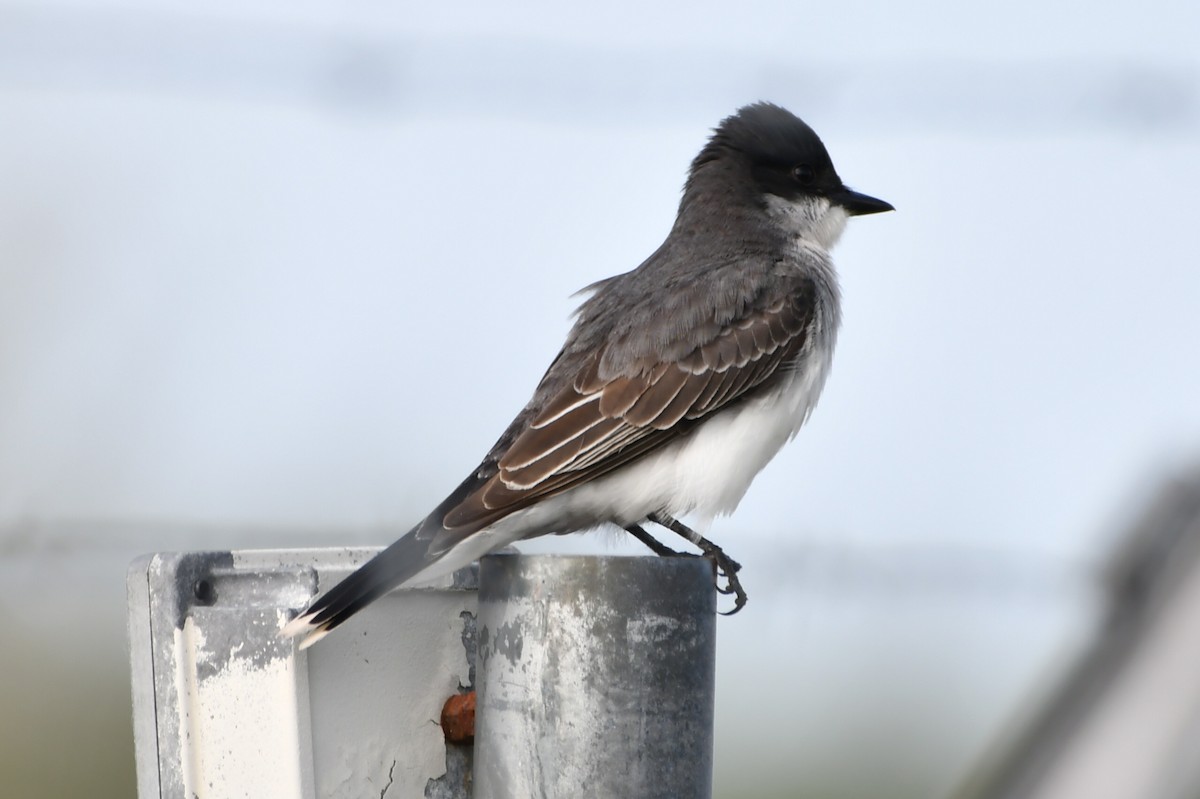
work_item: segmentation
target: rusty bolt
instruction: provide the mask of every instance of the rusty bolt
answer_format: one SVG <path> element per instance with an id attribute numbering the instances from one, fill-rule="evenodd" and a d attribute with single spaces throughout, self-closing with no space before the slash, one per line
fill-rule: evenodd
<path id="1" fill-rule="evenodd" d="M 447 742 L 458 744 L 472 744 L 474 739 L 475 716 L 476 706 L 476 694 L 474 690 L 467 693 L 452 695 L 444 704 L 441 715 L 441 725 Z"/>

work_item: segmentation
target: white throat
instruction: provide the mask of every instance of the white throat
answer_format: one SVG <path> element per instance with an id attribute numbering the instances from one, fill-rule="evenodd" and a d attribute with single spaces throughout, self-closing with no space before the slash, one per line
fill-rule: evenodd
<path id="1" fill-rule="evenodd" d="M 827 251 L 835 245 L 844 230 L 848 217 L 846 210 L 821 197 L 803 197 L 796 200 L 788 200 L 776 195 L 767 195 L 766 200 L 768 215 L 791 236 L 808 241 Z"/>

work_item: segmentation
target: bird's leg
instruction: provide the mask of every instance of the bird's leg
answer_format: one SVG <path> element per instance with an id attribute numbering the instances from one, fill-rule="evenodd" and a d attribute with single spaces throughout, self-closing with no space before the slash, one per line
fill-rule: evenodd
<path id="1" fill-rule="evenodd" d="M 655 513 L 648 516 L 649 521 L 669 529 L 693 543 L 713 565 L 716 588 L 720 593 L 735 595 L 735 608 L 721 615 L 734 615 L 746 604 L 748 598 L 738 579 L 737 574 L 741 567 L 739 563 L 727 556 L 721 548 L 674 518 L 663 513 Z M 723 577 L 726 584 L 723 589 L 719 581 Z"/>
<path id="2" fill-rule="evenodd" d="M 689 553 L 680 552 L 667 547 L 656 539 L 638 524 L 632 524 L 625 527 L 628 532 L 649 548 L 657 555 L 663 557 L 670 557 L 687 556 Z"/>

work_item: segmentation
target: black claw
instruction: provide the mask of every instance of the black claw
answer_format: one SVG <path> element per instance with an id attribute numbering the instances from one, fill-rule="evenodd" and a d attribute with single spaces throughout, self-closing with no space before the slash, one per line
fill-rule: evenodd
<path id="1" fill-rule="evenodd" d="M 737 562 L 727 557 L 721 549 L 715 545 L 711 545 L 713 549 L 705 555 L 712 560 L 717 579 L 723 576 L 726 584 L 723 588 L 718 581 L 715 586 L 718 592 L 725 595 L 735 595 L 735 606 L 731 611 L 721 612 L 721 615 L 731 616 L 740 611 L 746 604 L 748 597 L 739 580 L 737 574 L 741 567 Z"/>

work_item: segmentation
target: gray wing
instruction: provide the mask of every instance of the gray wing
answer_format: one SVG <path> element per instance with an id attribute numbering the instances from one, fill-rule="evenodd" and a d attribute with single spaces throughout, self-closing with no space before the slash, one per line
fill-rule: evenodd
<path id="1" fill-rule="evenodd" d="M 535 397 L 543 397 L 537 408 L 527 408 L 468 484 L 461 486 L 453 504 L 443 508 L 442 527 L 433 548 L 445 550 L 472 533 L 533 502 L 591 480 L 646 455 L 686 433 L 695 422 L 773 384 L 786 371 L 808 343 L 808 333 L 814 317 L 814 289 L 809 281 L 798 281 L 787 294 L 757 303 L 724 325 L 712 325 L 712 333 L 677 360 L 642 363 L 635 373 L 604 377 L 602 367 L 607 345 L 596 347 L 577 367 L 571 380 L 557 380 L 562 386 L 545 399 L 544 390 L 556 367 L 552 366 Z"/>

